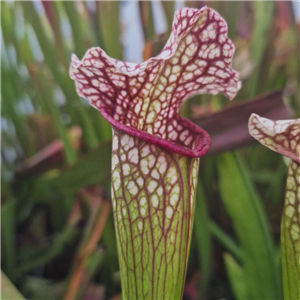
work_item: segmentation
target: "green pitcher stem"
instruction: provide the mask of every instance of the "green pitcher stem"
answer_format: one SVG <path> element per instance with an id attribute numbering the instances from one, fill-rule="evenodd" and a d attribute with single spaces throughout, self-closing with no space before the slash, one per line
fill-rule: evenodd
<path id="1" fill-rule="evenodd" d="M 283 277 L 284 299 L 293 299 L 297 300 L 300 299 L 300 164 L 291 160 L 289 167 L 286 188 L 285 202 L 282 216 L 281 229 L 281 241 L 282 263 Z"/>
<path id="2" fill-rule="evenodd" d="M 172 153 L 160 147 L 114 129 L 112 164 L 112 194 L 115 224 L 117 236 L 123 299 L 182 299 L 193 223 L 195 190 L 197 181 L 199 158 L 191 158 Z"/>

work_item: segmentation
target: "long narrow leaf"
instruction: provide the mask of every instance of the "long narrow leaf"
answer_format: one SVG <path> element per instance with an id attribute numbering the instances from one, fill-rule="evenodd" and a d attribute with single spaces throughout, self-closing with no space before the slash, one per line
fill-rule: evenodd
<path id="1" fill-rule="evenodd" d="M 102 35 L 104 40 L 105 49 L 108 54 L 113 57 L 122 60 L 122 51 L 120 41 L 120 25 L 119 20 L 120 8 L 119 10 L 120 2 L 118 1 L 102 1 L 97 3 L 98 7 L 98 12 L 100 20 L 101 28 Z"/>
<path id="2" fill-rule="evenodd" d="M 63 6 L 69 21 L 71 29 L 72 29 L 72 40 L 74 41 L 75 47 L 74 51 L 76 52 L 76 55 L 80 56 L 80 57 L 84 55 L 86 50 L 86 42 L 84 34 L 83 29 L 80 22 L 77 20 L 81 17 L 75 7 L 76 3 L 72 1 L 62 1 L 62 6 Z"/>
<path id="3" fill-rule="evenodd" d="M 253 61 L 256 67 L 254 72 L 251 77 L 249 84 L 249 95 L 254 96 L 258 91 L 259 86 L 260 70 L 260 63 L 267 45 L 266 41 L 267 41 L 266 37 L 268 34 L 269 29 L 271 25 L 272 20 L 274 13 L 275 3 L 271 1 L 256 1 L 252 2 L 255 13 L 254 14 L 254 28 L 252 38 L 252 44 L 251 42 L 252 47 Z"/>
<path id="4" fill-rule="evenodd" d="M 58 57 L 66 69 L 67 72 L 68 70 L 68 55 L 66 45 L 67 44 L 63 42 L 63 37 L 60 29 L 61 25 L 61 20 L 58 7 L 58 1 L 42 1 L 43 6 L 47 17 L 53 32 L 53 34 L 55 38 L 55 46 L 58 50 Z"/>
<path id="5" fill-rule="evenodd" d="M 48 39 L 46 34 L 45 29 L 42 25 L 40 17 L 35 10 L 32 2 L 21 2 L 23 8 L 25 19 L 31 24 L 34 31 L 38 40 L 40 46 L 43 53 L 44 59 L 46 63 L 64 94 L 69 105 L 73 110 L 78 117 L 77 123 L 81 123 L 84 132 L 84 136 L 88 144 L 91 148 L 95 147 L 98 143 L 98 141 L 92 125 L 85 109 L 80 109 L 78 108 L 75 110 L 74 104 L 77 104 L 79 108 L 82 105 L 78 97 L 75 92 L 73 84 L 66 74 L 61 71 L 58 65 L 58 57 L 57 50 L 53 46 L 52 42 Z"/>
<path id="6" fill-rule="evenodd" d="M 282 292 L 279 283 L 279 275 L 274 262 L 274 249 L 272 245 L 271 237 L 268 231 L 266 218 L 263 209 L 255 192 L 242 160 L 237 153 L 227 153 L 218 157 L 218 165 L 220 181 L 220 186 L 222 198 L 225 207 L 233 221 L 233 225 L 243 250 L 244 258 L 243 260 L 245 272 L 245 279 L 247 283 L 247 294 L 249 298 L 256 299 L 275 299 L 280 298 Z"/>
<path id="7" fill-rule="evenodd" d="M 161 1 L 162 6 L 164 11 L 168 26 L 168 36 L 171 29 L 173 20 L 173 16 L 175 11 L 175 1 Z"/>
<path id="8" fill-rule="evenodd" d="M 218 225 L 211 220 L 209 223 L 209 228 L 211 232 L 212 235 L 232 254 L 238 259 L 241 261 L 243 260 L 243 255 L 241 250 L 239 246 L 234 242 L 230 236 L 229 236 L 224 232 L 222 230 Z"/>
<path id="9" fill-rule="evenodd" d="M 23 296 L 16 288 L 3 272 L 1 270 L 1 299 L 6 300 L 25 300 L 25 298 Z"/>
<path id="10" fill-rule="evenodd" d="M 209 229 L 209 218 L 208 213 L 207 202 L 206 198 L 204 194 L 202 183 L 198 181 L 196 196 L 195 215 L 194 232 L 198 250 L 199 254 L 200 263 L 201 279 L 201 284 L 200 291 L 202 296 L 204 296 L 208 287 L 209 280 L 211 271 L 211 235 Z"/>
<path id="11" fill-rule="evenodd" d="M 48 84 L 44 74 L 41 72 L 38 73 L 30 70 L 31 77 L 35 85 L 37 92 L 41 98 L 45 101 L 49 114 L 53 117 L 58 133 L 63 143 L 64 147 L 65 156 L 68 163 L 72 164 L 76 161 L 77 157 L 76 151 L 72 147 L 70 139 L 67 133 L 67 129 L 60 121 L 60 113 L 57 105 L 54 100 L 52 91 Z"/>
<path id="12" fill-rule="evenodd" d="M 230 254 L 226 253 L 224 257 L 225 264 L 231 285 L 232 288 L 235 296 L 237 300 L 243 300 L 248 299 L 247 287 L 246 282 L 245 272 L 241 266 L 238 263 Z"/>
<path id="13" fill-rule="evenodd" d="M 148 42 L 152 40 L 155 34 L 155 30 L 154 23 L 153 14 L 152 5 L 151 1 L 139 1 L 140 13 L 141 20 L 144 36 L 145 41 Z"/>
<path id="14" fill-rule="evenodd" d="M 33 254 L 29 257 L 20 262 L 18 269 L 18 273 L 25 273 L 30 271 L 38 267 L 45 265 L 50 261 L 60 254 L 68 244 L 75 239 L 76 235 L 76 231 L 74 230 L 74 226 L 67 225 L 62 232 L 55 236 L 55 238 L 51 244 L 47 249 L 38 250 Z"/>
<path id="15" fill-rule="evenodd" d="M 16 203 L 13 199 L 9 199 L 2 207 L 1 214 L 1 229 L 2 241 L 1 246 L 2 254 L 1 252 L 2 264 L 2 268 L 7 275 L 11 280 L 15 280 L 16 270 L 16 243 L 15 239 L 16 231 L 16 220 L 15 216 L 16 212 Z"/>
<path id="16" fill-rule="evenodd" d="M 74 193 L 81 188 L 92 185 L 102 183 L 109 178 L 111 167 L 111 155 L 110 151 L 112 143 L 108 142 L 101 145 L 82 158 L 77 163 L 70 167 L 60 174 L 52 178 L 42 177 L 36 180 L 34 187 L 29 191 L 31 195 L 25 194 L 22 196 L 25 198 L 30 197 L 32 201 L 36 201 L 38 203 L 44 203 L 54 198 L 55 198 L 56 193 L 60 194 L 63 192 L 67 192 Z"/>

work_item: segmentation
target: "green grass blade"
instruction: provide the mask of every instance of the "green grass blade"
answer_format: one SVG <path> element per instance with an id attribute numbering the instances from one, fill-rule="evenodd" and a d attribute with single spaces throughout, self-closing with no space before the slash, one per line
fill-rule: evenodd
<path id="1" fill-rule="evenodd" d="M 266 218 L 263 209 L 251 183 L 249 176 L 242 160 L 237 153 L 227 153 L 218 157 L 218 163 L 220 186 L 222 199 L 226 209 L 233 221 L 233 226 L 240 242 L 244 257 L 243 261 L 244 265 L 248 297 L 254 299 L 276 299 L 281 297 L 281 291 L 275 264 L 274 259 L 274 250 L 269 232 L 268 231 Z"/>
<path id="2" fill-rule="evenodd" d="M 59 3 L 61 2 L 55 1 L 42 1 L 42 4 L 44 8 L 46 15 L 53 33 L 55 43 L 55 47 L 57 50 L 58 58 L 62 64 L 65 68 L 66 72 L 68 72 L 69 58 L 68 51 L 66 45 L 67 45 L 64 41 L 61 30 L 61 17 L 59 11 Z"/>
<path id="3" fill-rule="evenodd" d="M 104 229 L 101 240 L 101 244 L 108 250 L 105 254 L 105 259 L 103 263 L 102 270 L 104 271 L 100 275 L 102 279 L 107 287 L 106 292 L 106 299 L 110 299 L 113 295 L 116 287 L 116 282 L 114 279 L 115 274 L 119 271 L 119 264 L 118 257 L 117 244 L 115 231 L 114 224 L 113 215 L 112 212 L 107 221 L 107 224 Z"/>
<path id="4" fill-rule="evenodd" d="M 155 34 L 155 29 L 154 25 L 153 12 L 152 5 L 151 1 L 139 1 L 140 15 L 143 31 L 145 42 L 146 43 L 153 40 L 153 38 Z"/>
<path id="5" fill-rule="evenodd" d="M 56 54 L 57 54 L 56 50 L 52 42 L 48 37 L 45 30 L 46 29 L 43 25 L 40 17 L 36 11 L 31 0 L 26 2 L 20 2 L 22 6 L 24 14 L 25 19 L 31 24 L 33 29 L 35 33 L 41 49 L 43 53 L 45 62 L 51 70 L 54 76 L 59 81 L 62 77 L 58 67 L 59 61 Z"/>
<path id="6" fill-rule="evenodd" d="M 60 137 L 64 145 L 64 149 L 65 155 L 66 158 L 68 163 L 71 164 L 75 163 L 77 159 L 77 154 L 75 150 L 72 146 L 71 141 L 68 135 L 67 128 L 61 123 L 60 118 L 60 112 L 58 107 L 54 100 L 51 88 L 48 85 L 46 77 L 40 71 L 39 75 L 39 79 L 40 87 L 43 93 L 44 98 L 47 103 L 50 115 L 52 115 L 55 122 L 56 127 Z"/>
<path id="7" fill-rule="evenodd" d="M 49 39 L 40 17 L 37 13 L 31 1 L 25 2 L 19 2 L 22 4 L 24 15 L 27 20 L 32 26 L 35 33 L 41 49 L 43 53 L 44 59 L 49 69 L 51 70 L 52 74 L 65 96 L 70 108 L 75 112 L 77 119 L 72 121 L 80 124 L 83 129 L 85 139 L 90 148 L 95 147 L 98 143 L 97 136 L 92 125 L 86 109 L 83 108 L 81 102 L 76 93 L 73 83 L 65 70 L 69 68 L 64 68 L 64 73 L 61 66 L 59 64 L 57 49 L 53 46 L 53 42 Z"/>
<path id="8" fill-rule="evenodd" d="M 242 252 L 240 248 L 232 239 L 232 238 L 227 235 L 216 223 L 211 220 L 208 225 L 211 233 L 220 243 L 238 259 L 241 261 L 243 260 L 243 256 Z"/>
<path id="9" fill-rule="evenodd" d="M 4 300 L 25 300 L 25 298 L 23 296 L 16 288 L 3 272 L 1 270 L 1 299 Z"/>
<path id="10" fill-rule="evenodd" d="M 31 201 L 38 203 L 44 203 L 53 200 L 57 195 L 61 195 L 64 193 L 74 193 L 80 189 L 89 186 L 101 183 L 103 183 L 109 179 L 111 172 L 111 142 L 106 142 L 87 154 L 79 160 L 72 166 L 68 168 L 63 172 L 54 177 L 42 177 L 35 181 L 34 187 L 22 195 L 22 200 L 30 197 Z M 26 182 L 24 182 L 25 186 Z"/>
<path id="11" fill-rule="evenodd" d="M 121 41 L 120 24 L 120 1 L 99 1 L 97 4 L 99 18 L 100 20 L 101 31 L 103 38 L 104 44 L 104 48 L 108 55 L 114 58 L 121 60 L 123 56 L 120 41 Z"/>
<path id="12" fill-rule="evenodd" d="M 47 264 L 50 261 L 60 254 L 69 243 L 73 241 L 76 236 L 76 231 L 74 230 L 74 226 L 67 225 L 63 231 L 56 235 L 53 241 L 47 249 L 38 250 L 28 258 L 24 258 L 20 263 L 18 270 L 17 268 L 18 273 L 26 273 L 31 271 L 34 269 Z"/>
<path id="13" fill-rule="evenodd" d="M 209 280 L 211 272 L 211 235 L 209 229 L 209 217 L 208 213 L 207 202 L 204 192 L 202 184 L 200 180 L 198 180 L 198 183 L 196 197 L 195 213 L 194 228 L 194 235 L 196 242 L 198 250 L 200 262 L 201 280 L 201 285 L 200 290 L 202 297 L 204 296 L 208 287 Z"/>
<path id="14" fill-rule="evenodd" d="M 171 31 L 172 25 L 175 9 L 175 1 L 161 1 L 161 2 L 165 15 L 168 26 L 168 34 Z"/>
<path id="15" fill-rule="evenodd" d="M 84 31 L 81 25 L 82 25 L 80 21 L 79 23 L 78 21 L 81 17 L 75 7 L 76 3 L 72 1 L 61 1 L 61 3 L 65 11 L 68 18 L 69 23 L 72 30 L 72 39 L 74 43 L 75 48 L 74 50 L 77 56 L 81 58 L 85 53 L 86 51 L 86 39 L 84 35 Z"/>
<path id="16" fill-rule="evenodd" d="M 258 93 L 260 81 L 260 69 L 263 65 L 262 59 L 266 49 L 267 45 L 267 41 L 266 37 L 268 34 L 269 29 L 271 25 L 275 10 L 275 2 L 271 1 L 253 1 L 252 4 L 255 12 L 254 14 L 254 26 L 252 36 L 252 50 L 251 52 L 253 56 L 252 58 L 255 66 L 255 69 L 251 77 L 249 84 L 249 96 L 252 97 Z"/>
<path id="17" fill-rule="evenodd" d="M 11 82 L 11 76 L 7 76 L 9 71 L 5 73 L 7 74 L 2 73 L 2 79 L 1 77 L 2 85 L 2 114 L 4 115 L 12 121 L 15 129 L 16 136 L 21 147 L 26 157 L 29 155 L 29 147 L 26 132 L 26 125 L 24 116 L 21 115 L 19 110 L 16 109 L 16 105 L 13 104 L 17 102 L 16 96 L 17 98 L 16 91 L 10 83 L 6 84 L 2 83 L 7 80 L 4 78 L 9 78 L 7 82 Z"/>
<path id="18" fill-rule="evenodd" d="M 237 24 L 239 15 L 239 10 L 240 2 L 238 1 L 224 1 L 224 2 L 226 6 L 225 11 L 226 9 L 226 15 L 223 16 L 225 19 L 227 23 L 228 27 L 228 37 L 233 40 L 235 37 L 237 28 Z"/>
<path id="19" fill-rule="evenodd" d="M 9 199 L 2 205 L 1 214 L 1 236 L 2 234 L 1 252 L 2 268 L 7 275 L 11 280 L 15 280 L 16 268 L 15 270 L 16 264 L 16 246 L 15 242 L 16 228 L 16 217 L 15 219 L 16 211 L 16 203 L 13 199 Z"/>
<path id="20" fill-rule="evenodd" d="M 226 253 L 224 256 L 225 265 L 234 295 L 237 300 L 244 300 L 249 298 L 247 291 L 245 272 L 243 269 L 234 258 L 230 254 Z"/>

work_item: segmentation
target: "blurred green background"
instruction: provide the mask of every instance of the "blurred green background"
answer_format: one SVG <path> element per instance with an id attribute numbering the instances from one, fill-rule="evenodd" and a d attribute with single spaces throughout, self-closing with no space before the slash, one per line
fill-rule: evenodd
<path id="1" fill-rule="evenodd" d="M 2 155 L 1 184 L 2 209 L 1 216 L 2 250 L 2 299 L 48 299 L 121 299 L 121 292 L 115 236 L 110 201 L 110 178 L 111 128 L 98 112 L 76 94 L 74 84 L 68 74 L 71 53 L 75 53 L 81 59 L 87 49 L 94 46 L 101 46 L 111 57 L 138 62 L 158 54 L 167 40 L 175 9 L 184 6 L 199 8 L 206 4 L 218 11 L 228 23 L 228 33 L 237 48 L 232 66 L 241 73 L 242 87 L 234 102 L 240 104 L 265 92 L 282 90 L 285 104 L 292 116 L 299 117 L 299 25 L 295 18 L 292 3 L 288 1 L 266 2 L 169 1 L 153 2 L 68 1 L 6 2 L 1 1 L 1 90 L 2 102 L 1 119 Z M 194 229 L 184 299 L 282 299 L 279 241 L 280 221 L 287 168 L 281 156 L 257 144 L 253 139 L 253 144 L 234 151 L 223 152 L 221 148 L 215 150 L 214 154 L 201 159 Z M 221 96 L 200 95 L 183 104 L 181 114 L 197 122 L 217 111 L 221 112 L 228 105 L 228 100 Z M 223 120 L 220 112 L 217 124 Z"/>

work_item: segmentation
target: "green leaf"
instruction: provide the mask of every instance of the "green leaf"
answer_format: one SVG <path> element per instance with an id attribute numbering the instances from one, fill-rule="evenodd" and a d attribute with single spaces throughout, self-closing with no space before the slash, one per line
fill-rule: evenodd
<path id="1" fill-rule="evenodd" d="M 14 105 L 18 97 L 16 89 L 12 84 L 4 84 L 4 82 L 18 82 L 19 76 L 14 76 L 15 72 L 10 71 L 3 72 L 2 68 L 2 76 L 1 80 L 2 84 L 2 113 L 13 122 L 13 126 L 15 129 L 16 136 L 21 147 L 26 156 L 29 153 L 27 137 L 27 130 L 24 116 L 21 115 L 19 110 L 16 109 L 16 105 Z"/>
<path id="2" fill-rule="evenodd" d="M 175 10 L 175 1 L 160 1 L 164 11 L 168 26 L 168 34 L 171 31 L 173 19 L 174 14 Z"/>
<path id="3" fill-rule="evenodd" d="M 33 202 L 40 203 L 44 203 L 56 197 L 65 193 L 74 193 L 81 188 L 96 184 L 103 183 L 104 181 L 109 179 L 111 172 L 111 142 L 105 142 L 79 160 L 72 166 L 68 168 L 60 174 L 52 176 L 50 175 L 38 178 L 34 183 L 34 187 L 28 191 L 30 194 L 26 193 L 22 196 L 25 200 L 29 196 Z"/>
<path id="4" fill-rule="evenodd" d="M 85 33 L 83 27 L 84 20 L 83 16 L 81 16 L 76 8 L 76 2 L 70 1 L 61 1 L 61 3 L 66 13 L 70 26 L 72 30 L 72 38 L 74 45 L 74 50 L 76 53 L 76 55 L 80 56 L 80 57 L 84 55 L 86 51 L 86 38 Z M 77 21 L 80 20 L 80 22 Z"/>
<path id="5" fill-rule="evenodd" d="M 97 4 L 98 12 L 100 21 L 101 31 L 103 37 L 104 43 L 104 47 L 108 55 L 121 60 L 123 55 L 122 54 L 122 50 L 120 42 L 121 40 L 120 28 L 121 24 L 119 23 L 120 17 L 119 18 L 120 10 L 120 1 L 98 1 Z"/>
<path id="6" fill-rule="evenodd" d="M 16 273 L 15 274 L 16 262 L 16 243 L 15 239 L 16 235 L 16 203 L 14 199 L 10 198 L 2 205 L 1 214 L 1 231 L 2 237 L 1 252 L 2 268 L 7 275 L 11 280 L 14 280 Z"/>
<path id="7" fill-rule="evenodd" d="M 25 300 L 25 298 L 23 296 L 16 288 L 4 273 L 1 270 L 1 300 Z"/>
<path id="8" fill-rule="evenodd" d="M 44 57 L 46 64 L 51 71 L 54 78 L 64 94 L 70 109 L 77 118 L 76 122 L 80 124 L 83 129 L 85 139 L 90 148 L 94 148 L 98 143 L 97 137 L 86 110 L 82 108 L 82 104 L 79 98 L 76 94 L 72 81 L 68 78 L 66 70 L 67 70 L 66 66 L 61 66 L 59 63 L 59 54 L 57 49 L 53 45 L 53 39 L 50 39 L 46 33 L 45 27 L 42 22 L 40 15 L 36 11 L 31 1 L 27 1 L 23 2 L 19 2 L 22 6 L 26 20 L 30 23 L 35 33 Z"/>
<path id="9" fill-rule="evenodd" d="M 253 14 L 254 18 L 254 26 L 252 36 L 252 48 L 253 62 L 255 66 L 255 70 L 250 79 L 249 84 L 249 90 L 252 97 L 257 94 L 259 88 L 260 82 L 260 67 L 262 63 L 262 59 L 267 46 L 267 37 L 275 11 L 275 2 L 269 1 L 254 1 L 252 3 L 255 13 Z"/>
<path id="10" fill-rule="evenodd" d="M 154 20 L 153 17 L 152 1 L 141 1 L 139 2 L 140 16 L 142 25 L 144 36 L 145 41 L 146 43 L 152 40 L 155 34 Z"/>
<path id="11" fill-rule="evenodd" d="M 247 283 L 247 294 L 249 298 L 256 299 L 278 299 L 281 295 L 281 291 L 279 281 L 279 274 L 274 261 L 274 250 L 267 225 L 266 217 L 257 195 L 255 192 L 246 169 L 242 160 L 237 153 L 227 153 L 218 157 L 218 164 L 221 194 L 224 205 L 233 222 L 233 226 L 241 245 L 243 253 L 243 262 L 245 273 L 245 279 Z"/>
<path id="12" fill-rule="evenodd" d="M 105 293 L 107 300 L 114 296 L 116 285 L 115 274 L 119 271 L 119 267 L 118 252 L 117 247 L 116 234 L 114 226 L 113 214 L 111 214 L 104 229 L 101 240 L 101 244 L 108 250 L 105 254 L 105 258 L 103 262 L 102 268 L 102 272 L 100 275 L 104 283 L 107 288 Z"/>
<path id="13" fill-rule="evenodd" d="M 224 16 L 227 22 L 228 26 L 228 35 L 230 39 L 234 39 L 236 34 L 238 20 L 239 14 L 240 2 L 238 1 L 224 1 L 224 3 L 226 6 L 225 11 L 226 9 L 226 13 Z"/>
<path id="14" fill-rule="evenodd" d="M 58 107 L 54 100 L 52 89 L 51 89 L 45 76 L 42 72 L 37 73 L 31 78 L 36 81 L 36 86 L 40 94 L 40 96 L 46 103 L 49 115 L 53 117 L 56 127 L 58 133 L 64 146 L 64 151 L 66 159 L 69 164 L 74 164 L 77 159 L 77 154 L 74 148 L 72 147 L 70 137 L 68 136 L 67 129 L 62 123 L 60 119 L 60 112 Z"/>
<path id="15" fill-rule="evenodd" d="M 26 294 L 31 295 L 30 300 L 61 300 L 64 287 L 65 287 L 65 281 L 62 281 L 46 279 L 33 276 L 27 276 L 24 281 L 22 286 L 22 290 L 23 290 L 25 295 Z M 10 299 L 13 300 L 17 300 L 15 299 Z"/>
<path id="16" fill-rule="evenodd" d="M 229 251 L 238 259 L 241 261 L 243 260 L 243 255 L 241 250 L 239 246 L 233 241 L 231 237 L 226 234 L 216 223 L 211 220 L 208 225 L 212 235 Z"/>
<path id="17" fill-rule="evenodd" d="M 18 273 L 25 273 L 30 271 L 40 266 L 44 266 L 51 260 L 60 254 L 64 249 L 67 245 L 74 241 L 76 236 L 76 232 L 74 226 L 67 225 L 64 230 L 55 236 L 52 241 L 47 248 L 43 249 L 38 249 L 28 257 L 22 259 L 24 260 L 20 262 L 20 266 L 18 268 Z"/>
<path id="18" fill-rule="evenodd" d="M 55 43 L 55 47 L 57 50 L 58 57 L 64 67 L 67 72 L 68 70 L 68 52 L 67 45 L 64 41 L 61 30 L 61 16 L 59 12 L 59 3 L 61 2 L 55 1 L 43 1 L 42 4 L 44 8 L 46 15 L 53 33 Z"/>
<path id="19" fill-rule="evenodd" d="M 208 213 L 207 202 L 201 181 L 199 179 L 198 183 L 196 197 L 195 213 L 194 228 L 194 234 L 197 245 L 198 251 L 198 255 L 200 260 L 201 280 L 201 286 L 200 288 L 201 296 L 204 297 L 209 284 L 209 280 L 211 273 L 211 238 L 211 234 L 209 228 L 209 217 Z"/>
<path id="20" fill-rule="evenodd" d="M 244 300 L 249 299 L 247 288 L 245 272 L 243 269 L 235 259 L 230 254 L 226 253 L 224 256 L 224 258 L 226 269 L 228 274 L 232 289 L 237 300 Z"/>

